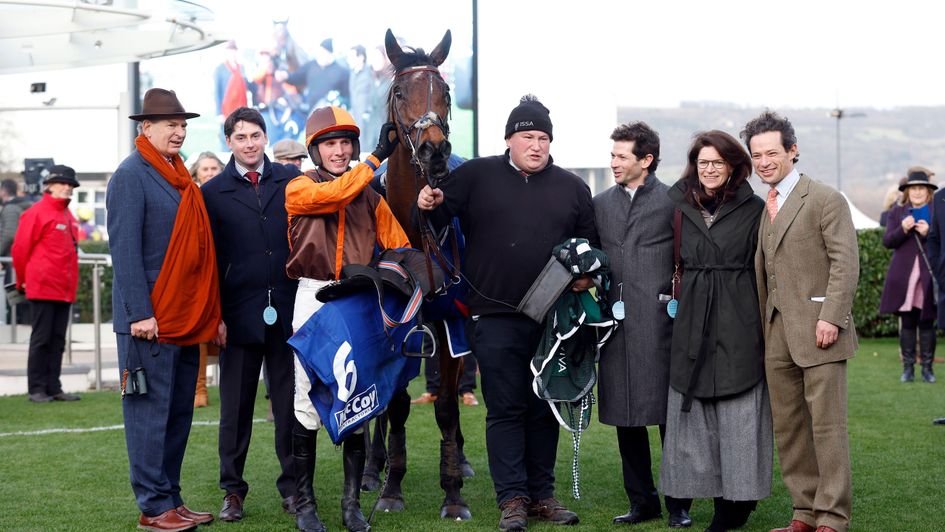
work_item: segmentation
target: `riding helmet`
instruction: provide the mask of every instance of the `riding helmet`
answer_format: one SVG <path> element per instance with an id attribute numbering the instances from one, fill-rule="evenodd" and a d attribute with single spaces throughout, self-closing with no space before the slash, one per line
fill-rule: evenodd
<path id="1" fill-rule="evenodd" d="M 316 108 L 309 117 L 306 123 L 306 146 L 315 165 L 321 166 L 322 162 L 317 149 L 313 149 L 319 142 L 335 138 L 349 138 L 352 142 L 353 151 L 352 159 L 358 160 L 360 155 L 359 129 L 350 113 L 342 108 L 333 106 Z"/>

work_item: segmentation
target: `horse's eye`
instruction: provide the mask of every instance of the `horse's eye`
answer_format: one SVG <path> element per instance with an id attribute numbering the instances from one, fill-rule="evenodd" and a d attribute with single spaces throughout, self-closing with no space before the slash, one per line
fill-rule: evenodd
<path id="1" fill-rule="evenodd" d="M 394 90 L 394 94 L 395 98 L 400 99 L 404 99 L 404 97 L 403 93 L 400 88 L 395 88 Z"/>

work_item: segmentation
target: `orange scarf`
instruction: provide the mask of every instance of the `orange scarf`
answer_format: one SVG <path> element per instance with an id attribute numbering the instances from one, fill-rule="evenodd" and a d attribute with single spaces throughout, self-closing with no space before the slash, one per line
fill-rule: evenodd
<path id="1" fill-rule="evenodd" d="M 180 192 L 181 198 L 171 237 L 158 278 L 151 294 L 152 305 L 159 328 L 159 341 L 179 345 L 191 345 L 215 339 L 221 318 L 219 284 L 214 244 L 208 216 L 201 194 L 185 167 L 179 154 L 174 156 L 172 166 L 142 134 L 135 139 L 135 144 L 142 157 L 150 164 L 173 186 Z"/>

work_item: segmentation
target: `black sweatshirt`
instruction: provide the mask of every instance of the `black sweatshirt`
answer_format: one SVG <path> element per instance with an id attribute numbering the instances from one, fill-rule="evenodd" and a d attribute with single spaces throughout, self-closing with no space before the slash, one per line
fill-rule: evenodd
<path id="1" fill-rule="evenodd" d="M 466 243 L 464 271 L 474 288 L 469 292 L 469 307 L 474 315 L 513 312 L 547 262 L 554 247 L 573 237 L 588 239 L 593 247 L 600 247 L 589 187 L 580 177 L 554 165 L 550 158 L 547 168 L 525 177 L 509 163 L 508 150 L 505 155 L 478 158 L 466 162 L 453 171 L 440 185 L 446 199 L 436 213 L 459 217 Z"/>

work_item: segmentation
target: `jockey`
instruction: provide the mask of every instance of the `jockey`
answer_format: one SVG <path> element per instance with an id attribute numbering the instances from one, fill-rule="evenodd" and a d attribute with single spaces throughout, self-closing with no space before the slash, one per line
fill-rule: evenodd
<path id="1" fill-rule="evenodd" d="M 383 125 L 375 152 L 352 168 L 349 163 L 360 156 L 359 129 L 350 114 L 342 108 L 332 106 L 315 109 L 306 122 L 306 148 L 316 168 L 292 180 L 286 187 L 286 210 L 288 214 L 290 255 L 286 267 L 288 276 L 299 281 L 293 317 L 293 330 L 298 330 L 322 304 L 314 298 L 317 291 L 339 276 L 344 265 L 369 263 L 376 248 L 410 247 L 408 239 L 386 202 L 370 185 L 376 169 L 392 152 L 397 143 L 397 137 L 390 138 L 395 126 L 391 123 Z M 293 431 L 293 449 L 299 498 L 296 517 L 298 528 L 304 531 L 323 531 L 324 527 L 318 517 L 313 485 L 317 432 L 322 423 L 308 395 L 311 385 L 296 355 L 295 366 L 295 412 L 298 423 Z M 359 495 L 365 460 L 365 443 L 362 428 L 343 441 L 344 486 L 342 504 L 342 520 L 348 531 L 364 531 L 370 528 L 360 509 Z"/>

